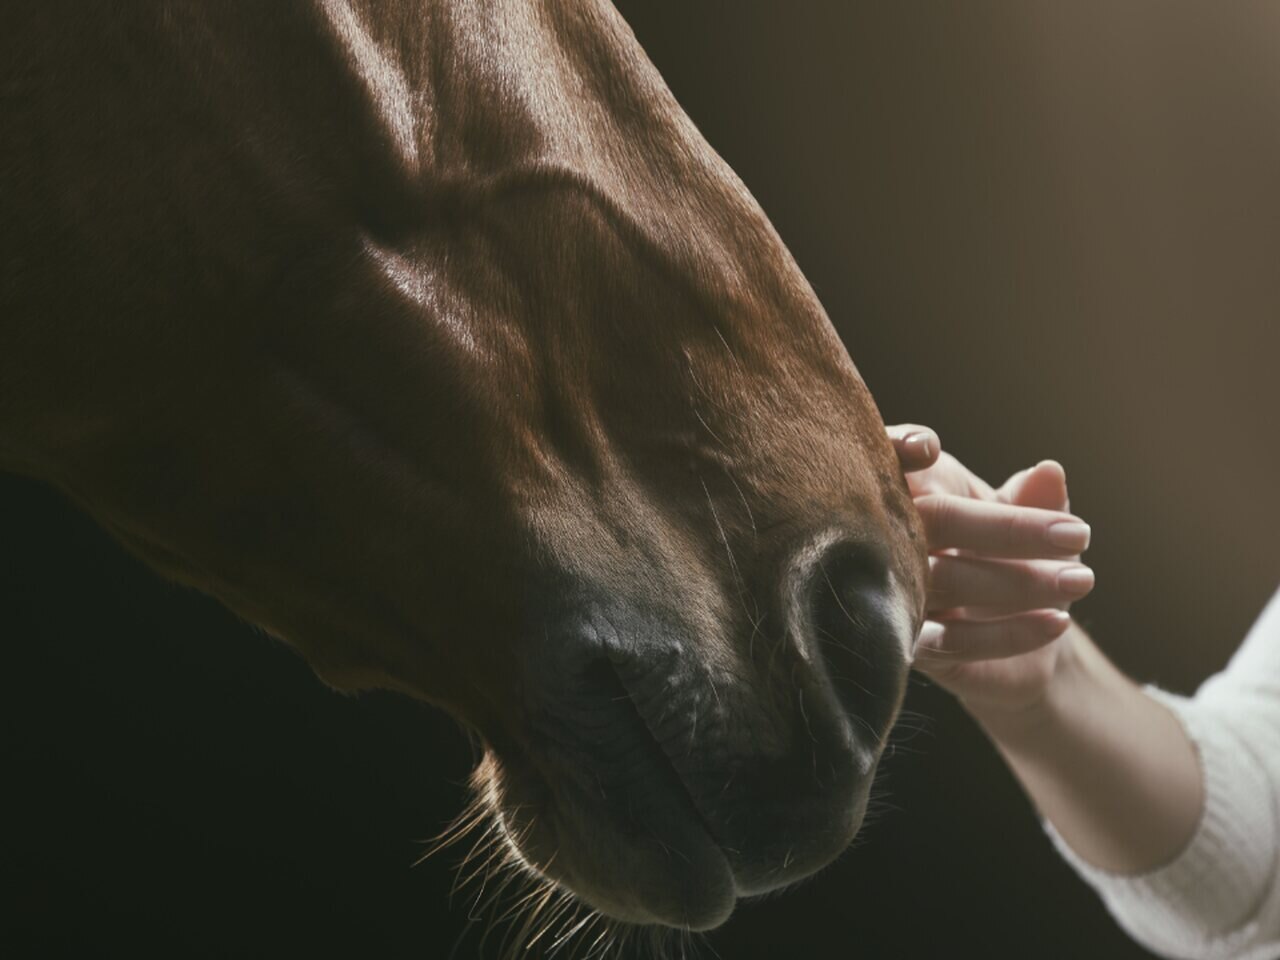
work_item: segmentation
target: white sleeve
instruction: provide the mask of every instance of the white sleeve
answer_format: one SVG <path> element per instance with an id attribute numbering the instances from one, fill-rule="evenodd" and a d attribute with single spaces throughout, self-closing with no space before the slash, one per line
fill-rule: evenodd
<path id="1" fill-rule="evenodd" d="M 1147 693 L 1168 707 L 1178 717 L 1196 749 L 1204 778 L 1205 808 L 1195 834 L 1171 863 L 1137 877 L 1111 874 L 1083 862 L 1047 822 L 1046 830 L 1061 854 L 1098 893 L 1119 924 L 1138 941 L 1160 955 L 1178 960 L 1277 960 L 1280 956 L 1280 725 L 1280 595 L 1278 591 L 1225 670 L 1206 681 L 1192 698 L 1183 698 L 1148 686 Z"/>

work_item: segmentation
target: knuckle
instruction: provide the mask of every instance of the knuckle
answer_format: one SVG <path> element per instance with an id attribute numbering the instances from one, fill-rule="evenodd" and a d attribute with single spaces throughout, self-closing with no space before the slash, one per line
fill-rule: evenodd
<path id="1" fill-rule="evenodd" d="M 962 499 L 950 494 L 941 493 L 936 496 L 935 509 L 939 525 L 950 536 L 954 536 L 962 520 Z"/>
<path id="2" fill-rule="evenodd" d="M 948 523 L 948 509 L 945 496 L 934 492 L 930 492 L 916 501 L 917 508 L 925 525 L 927 534 L 931 541 L 940 538 Z"/>

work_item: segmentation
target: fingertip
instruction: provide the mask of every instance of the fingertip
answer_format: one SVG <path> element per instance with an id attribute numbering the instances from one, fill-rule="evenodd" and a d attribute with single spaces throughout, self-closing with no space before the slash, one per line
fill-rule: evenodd
<path id="1" fill-rule="evenodd" d="M 1043 460 L 1017 477 L 1017 482 L 1011 481 L 1007 488 L 1012 502 L 1022 505 L 1038 507 L 1044 509 L 1064 510 L 1068 502 L 1065 470 L 1059 462 L 1052 460 Z"/>
<path id="2" fill-rule="evenodd" d="M 1065 611 L 1053 609 L 1039 612 L 1036 616 L 1037 625 L 1045 636 L 1051 638 L 1056 638 L 1066 631 L 1071 622 L 1070 615 Z"/>
<path id="3" fill-rule="evenodd" d="M 1056 578 L 1056 586 L 1059 592 L 1073 599 L 1079 599 L 1091 592 L 1095 585 L 1095 575 L 1092 569 L 1082 564 L 1067 566 L 1059 572 Z"/>
<path id="4" fill-rule="evenodd" d="M 1089 547 L 1091 540 L 1091 527 L 1073 516 L 1049 524 L 1045 531 L 1046 542 L 1055 549 L 1074 555 L 1082 554 Z"/>
<path id="5" fill-rule="evenodd" d="M 937 643 L 940 639 L 944 629 L 939 622 L 932 620 L 925 620 L 922 625 L 913 647 L 913 651 L 919 650 L 922 646 L 928 647 Z"/>
<path id="6" fill-rule="evenodd" d="M 912 464 L 919 468 L 923 468 L 931 465 L 936 462 L 941 450 L 940 440 L 932 430 L 922 429 L 906 435 L 903 441 L 903 446 Z"/>
<path id="7" fill-rule="evenodd" d="M 1065 469 L 1060 462 L 1052 459 L 1047 459 L 1039 462 L 1036 466 L 1037 470 L 1055 475 L 1062 480 L 1065 481 L 1066 476 Z"/>

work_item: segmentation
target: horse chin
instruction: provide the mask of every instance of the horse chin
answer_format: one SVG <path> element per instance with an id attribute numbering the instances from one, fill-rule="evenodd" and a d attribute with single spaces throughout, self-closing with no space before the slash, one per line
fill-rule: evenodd
<path id="1" fill-rule="evenodd" d="M 641 758 L 629 789 L 588 788 L 579 776 L 556 775 L 554 790 L 528 766 L 488 759 L 483 791 L 502 856 L 514 873 L 561 888 L 590 910 L 626 925 L 665 927 L 700 932 L 721 926 L 731 914 L 737 901 L 735 879 L 725 854 L 711 836 L 688 795 L 661 754 L 649 755 L 648 744 L 635 744 Z"/>

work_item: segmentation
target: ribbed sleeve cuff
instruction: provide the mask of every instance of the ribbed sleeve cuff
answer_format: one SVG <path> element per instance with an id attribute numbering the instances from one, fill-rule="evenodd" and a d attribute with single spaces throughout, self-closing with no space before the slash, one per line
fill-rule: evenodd
<path id="1" fill-rule="evenodd" d="M 1182 960 L 1236 960 L 1257 935 L 1256 914 L 1274 879 L 1277 833 L 1272 793 L 1266 772 L 1217 713 L 1188 699 L 1148 686 L 1145 692 L 1172 710 L 1196 748 L 1205 782 L 1205 807 L 1198 829 L 1182 852 L 1169 864 L 1140 876 L 1124 876 L 1103 871 L 1081 860 L 1047 821 L 1044 828 L 1060 853 L 1100 895 L 1117 922 L 1138 941 L 1171 958 Z"/>

